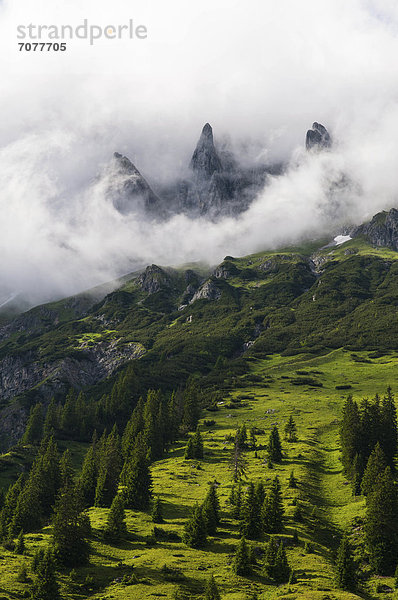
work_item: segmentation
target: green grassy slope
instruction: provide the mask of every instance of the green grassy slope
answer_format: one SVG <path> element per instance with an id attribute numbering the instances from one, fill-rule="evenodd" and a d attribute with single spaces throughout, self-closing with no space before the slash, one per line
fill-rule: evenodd
<path id="1" fill-rule="evenodd" d="M 355 397 L 372 396 L 390 383 L 396 390 L 398 383 L 398 352 L 376 357 L 370 353 L 337 350 L 320 357 L 274 355 L 270 359 L 250 360 L 250 372 L 239 379 L 234 390 L 226 391 L 217 412 L 205 412 L 202 418 L 216 421 L 210 426 L 202 425 L 205 445 L 205 457 L 201 462 L 183 459 L 184 440 L 174 444 L 167 457 L 153 465 L 154 491 L 164 503 L 166 523 L 158 526 L 169 534 L 169 539 L 154 541 L 153 524 L 148 513 L 127 511 L 130 538 L 117 546 L 105 543 L 100 537 L 108 509 L 90 509 L 93 531 L 91 564 L 77 570 L 73 582 L 67 572 L 60 575 L 65 598 L 89 597 L 94 599 L 135 600 L 159 598 L 171 599 L 177 587 L 185 587 L 198 599 L 208 576 L 214 574 L 224 600 L 245 600 L 247 592 L 256 591 L 262 600 L 277 598 L 335 599 L 346 600 L 359 597 L 371 599 L 387 597 L 375 591 L 379 578 L 368 581 L 359 596 L 334 589 L 332 556 L 341 531 L 349 526 L 353 518 L 364 514 L 364 498 L 354 498 L 344 477 L 339 459 L 338 424 L 346 391 L 338 390 L 336 386 L 351 385 Z M 230 564 L 239 536 L 237 522 L 231 518 L 228 500 L 231 487 L 231 476 L 228 466 L 232 445 L 224 439 L 243 423 L 265 430 L 258 438 L 259 452 L 246 451 L 248 481 L 263 481 L 267 486 L 276 473 L 280 476 L 287 519 L 284 533 L 289 561 L 297 572 L 298 582 L 290 587 L 270 585 L 261 573 L 262 560 L 260 556 L 253 576 L 246 578 L 234 576 Z M 222 525 L 204 550 L 191 550 L 174 536 L 180 536 L 191 506 L 205 497 L 209 481 L 219 482 L 218 492 L 222 509 Z M 51 529 L 47 528 L 37 534 L 27 535 L 27 557 L 18 557 L 6 550 L 0 550 L 0 591 L 7 598 L 22 597 L 27 585 L 15 582 L 20 563 L 28 559 L 37 547 L 48 543 Z M 271 425 L 277 422 L 281 429 L 291 413 L 298 426 L 299 442 L 284 445 L 285 459 L 271 470 L 264 465 L 265 449 Z M 164 565 L 180 570 L 183 574 L 181 581 L 169 581 L 162 570 Z M 303 523 L 293 522 L 294 499 L 299 502 L 304 514 Z M 287 481 L 292 468 L 298 481 L 298 489 L 287 489 Z M 81 459 L 81 446 L 74 444 L 71 448 L 77 466 Z M 134 585 L 124 585 L 122 578 L 133 573 L 136 577 Z M 301 543 L 296 547 L 290 544 L 295 527 Z M 264 541 L 251 542 L 261 552 Z M 310 553 L 305 548 L 305 542 L 313 544 Z M 392 585 L 392 579 L 383 578 L 382 582 Z"/>

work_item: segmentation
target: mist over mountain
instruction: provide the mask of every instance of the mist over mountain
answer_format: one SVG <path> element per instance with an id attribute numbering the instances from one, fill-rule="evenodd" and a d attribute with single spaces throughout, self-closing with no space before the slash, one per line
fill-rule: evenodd
<path id="1" fill-rule="evenodd" d="M 57 22 L 61 5 L 64 22 L 79 23 L 82 18 L 80 3 L 41 2 L 39 8 L 24 0 L 16 5 L 6 1 L 1 4 L 1 65 L 6 87 L 1 96 L 0 151 L 0 287 L 2 303 L 16 295 L 31 304 L 75 293 L 151 263 L 172 265 L 201 260 L 215 265 L 227 254 L 240 255 L 281 246 L 310 237 L 333 236 L 397 204 L 396 167 L 398 160 L 398 110 L 396 102 L 398 81 L 392 59 L 398 51 L 396 9 L 388 2 L 317 2 L 310 0 L 301 5 L 255 1 L 250 11 L 222 0 L 215 7 L 206 1 L 198 8 L 176 1 L 165 7 L 159 2 L 134 4 L 134 17 L 148 26 L 148 40 L 131 44 L 129 40 L 101 41 L 88 52 L 86 40 L 72 40 L 64 55 L 20 53 L 12 35 L 20 22 Z M 87 2 L 84 18 L 111 23 L 131 18 L 131 7 L 118 0 L 109 7 Z M 252 15 L 264 15 L 255 24 Z M 321 141 L 321 151 L 313 151 Z"/>

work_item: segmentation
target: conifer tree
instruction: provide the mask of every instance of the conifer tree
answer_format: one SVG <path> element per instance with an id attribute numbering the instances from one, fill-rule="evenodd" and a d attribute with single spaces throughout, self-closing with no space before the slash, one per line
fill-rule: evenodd
<path id="1" fill-rule="evenodd" d="M 113 499 L 117 492 L 121 467 L 120 440 L 115 427 L 106 440 L 101 443 L 99 461 L 98 476 L 95 497 L 95 506 L 104 507 L 110 507 Z"/>
<path id="2" fill-rule="evenodd" d="M 41 402 L 32 407 L 30 413 L 25 432 L 22 438 L 22 444 L 35 444 L 40 442 L 43 436 L 44 417 L 43 416 L 43 408 Z"/>
<path id="3" fill-rule="evenodd" d="M 145 423 L 144 422 L 144 401 L 142 397 L 140 397 L 124 430 L 122 438 L 122 454 L 125 459 L 130 456 L 133 450 L 136 438 L 137 438 L 138 434 L 144 430 Z"/>
<path id="4" fill-rule="evenodd" d="M 394 398 L 391 387 L 388 387 L 386 394 L 383 399 L 380 410 L 381 423 L 380 432 L 380 442 L 388 464 L 393 471 L 395 467 L 394 459 L 397 452 L 397 416 Z"/>
<path id="5" fill-rule="evenodd" d="M 271 536 L 268 543 L 266 547 L 264 569 L 266 576 L 274 580 L 278 579 L 277 578 L 277 563 L 278 545 L 277 541 L 274 536 Z"/>
<path id="6" fill-rule="evenodd" d="M 361 454 L 356 454 L 354 460 L 352 471 L 352 482 L 353 496 L 357 496 L 361 494 L 361 488 L 362 480 L 364 472 L 364 468 L 363 459 Z"/>
<path id="7" fill-rule="evenodd" d="M 190 431 L 194 431 L 197 427 L 200 416 L 201 411 L 200 402 L 200 395 L 198 385 L 195 381 L 192 381 L 186 389 L 184 393 L 182 425 L 185 430 Z"/>
<path id="8" fill-rule="evenodd" d="M 216 486 L 213 482 L 210 486 L 208 493 L 203 503 L 202 507 L 202 511 L 206 526 L 207 533 L 210 535 L 214 535 L 220 522 L 220 508 L 216 490 Z"/>
<path id="9" fill-rule="evenodd" d="M 16 540 L 16 541 L 14 550 L 16 554 L 20 554 L 20 555 L 24 554 L 25 550 L 25 543 L 24 536 L 22 528 Z"/>
<path id="10" fill-rule="evenodd" d="M 61 418 L 61 426 L 63 433 L 66 437 L 71 439 L 75 439 L 79 436 L 80 426 L 80 421 L 81 417 L 78 413 L 76 403 L 77 405 L 76 399 L 77 400 L 75 391 L 72 388 L 67 395 L 65 403 L 63 407 Z"/>
<path id="11" fill-rule="evenodd" d="M 396 565 L 396 558 L 398 554 L 398 533 L 396 522 L 398 507 L 398 499 L 396 487 L 389 468 L 386 468 L 373 490 L 369 495 L 367 499 L 367 507 L 365 525 L 365 539 L 367 546 L 371 564 L 377 573 L 382 574 L 389 574 L 393 573 Z"/>
<path id="12" fill-rule="evenodd" d="M 280 439 L 278 429 L 276 425 L 274 425 L 270 433 L 268 447 L 268 456 L 271 462 L 280 462 L 282 459 L 282 448 Z"/>
<path id="13" fill-rule="evenodd" d="M 221 600 L 220 594 L 216 583 L 214 577 L 214 575 L 211 575 L 210 579 L 206 582 L 205 591 L 205 600 Z"/>
<path id="14" fill-rule="evenodd" d="M 366 496 L 372 492 L 375 487 L 376 487 L 381 476 L 384 473 L 387 463 L 384 453 L 379 442 L 378 441 L 369 458 L 362 478 L 361 487 L 361 493 Z"/>
<path id="15" fill-rule="evenodd" d="M 191 435 L 188 440 L 187 445 L 185 451 L 184 458 L 188 460 L 194 458 L 194 453 L 193 440 Z"/>
<path id="16" fill-rule="evenodd" d="M 238 443 L 240 449 L 243 450 L 247 448 L 247 430 L 245 422 L 237 431 L 236 433 L 236 437 L 237 445 Z"/>
<path id="17" fill-rule="evenodd" d="M 337 587 L 347 590 L 354 590 L 356 586 L 356 572 L 351 549 L 347 536 L 344 536 L 341 541 L 337 552 L 336 569 L 336 583 Z"/>
<path id="18" fill-rule="evenodd" d="M 289 442 L 296 442 L 297 440 L 297 428 L 296 424 L 292 415 L 291 414 L 286 424 L 284 429 L 285 439 Z"/>
<path id="19" fill-rule="evenodd" d="M 233 480 L 235 483 L 241 480 L 246 474 L 247 462 L 243 454 L 242 449 L 239 444 L 239 436 L 236 434 L 235 438 L 233 450 L 229 466 L 232 472 Z"/>
<path id="20" fill-rule="evenodd" d="M 157 497 L 154 502 L 152 512 L 152 521 L 155 523 L 159 524 L 164 522 L 162 504 L 159 497 Z"/>
<path id="21" fill-rule="evenodd" d="M 192 439 L 193 453 L 194 458 L 198 459 L 202 459 L 203 457 L 203 442 L 199 427 L 197 427 L 196 431 Z"/>
<path id="22" fill-rule="evenodd" d="M 251 539 L 255 539 L 259 536 L 261 529 L 261 522 L 258 518 L 257 502 L 254 485 L 253 483 L 249 483 L 247 491 L 243 502 L 240 517 L 241 515 L 240 531 L 243 536 Z"/>
<path id="23" fill-rule="evenodd" d="M 123 495 L 126 507 L 132 509 L 144 510 L 148 507 L 152 494 L 152 480 L 145 447 L 141 442 L 140 436 L 138 436 L 136 445 L 131 457 L 126 460 L 122 471 L 121 482 L 124 487 L 123 491 Z"/>
<path id="24" fill-rule="evenodd" d="M 98 474 L 98 444 L 96 434 L 94 434 L 92 442 L 86 453 L 77 486 L 82 497 L 83 502 L 86 507 L 92 506 L 94 505 Z"/>
<path id="25" fill-rule="evenodd" d="M 281 488 L 278 477 L 276 476 L 264 501 L 262 511 L 262 522 L 265 533 L 277 533 L 282 531 L 283 527 L 283 518 L 284 512 L 282 499 Z"/>
<path id="26" fill-rule="evenodd" d="M 201 548 L 207 543 L 207 536 L 206 525 L 202 509 L 197 503 L 193 508 L 190 517 L 184 527 L 183 539 L 184 543 L 193 548 Z"/>
<path id="27" fill-rule="evenodd" d="M 62 489 L 56 503 L 53 521 L 53 542 L 54 553 L 57 561 L 64 566 L 69 567 L 79 566 L 87 561 L 90 551 L 90 547 L 87 539 L 90 533 L 90 523 L 87 515 L 82 512 L 80 498 L 74 486 L 70 485 Z"/>
<path id="28" fill-rule="evenodd" d="M 289 477 L 288 486 L 290 488 L 297 488 L 297 481 L 294 475 L 294 473 L 292 470 Z"/>
<path id="29" fill-rule="evenodd" d="M 342 462 L 346 472 L 351 478 L 351 471 L 354 459 L 356 454 L 361 453 L 361 446 L 362 436 L 360 415 L 357 403 L 353 400 L 352 395 L 349 394 L 343 408 L 343 416 L 340 428 L 340 435 L 342 451 Z"/>
<path id="30" fill-rule="evenodd" d="M 0 539 L 3 540 L 9 537 L 9 530 L 15 511 L 16 506 L 20 495 L 22 490 L 25 483 L 25 478 L 23 474 L 21 474 L 15 483 L 10 486 L 6 494 L 4 504 L 0 514 Z"/>
<path id="31" fill-rule="evenodd" d="M 54 557 L 51 550 L 47 549 L 40 557 L 36 557 L 36 564 L 34 570 L 35 575 L 30 590 L 30 598 L 33 600 L 57 600 L 60 598 L 59 591 L 59 586 L 56 578 Z"/>
<path id="32" fill-rule="evenodd" d="M 257 443 L 256 432 L 256 428 L 254 427 L 253 426 L 250 430 L 250 446 L 251 450 L 256 450 Z"/>
<path id="33" fill-rule="evenodd" d="M 113 500 L 108 514 L 107 521 L 104 532 L 105 537 L 114 540 L 118 540 L 126 536 L 127 531 L 125 519 L 124 502 L 123 498 L 121 494 L 116 494 Z"/>
<path id="34" fill-rule="evenodd" d="M 236 552 L 232 565 L 234 573 L 241 576 L 245 576 L 250 575 L 252 569 L 251 567 L 250 554 L 248 546 L 244 536 L 239 541 Z"/>
<path id="35" fill-rule="evenodd" d="M 44 423 L 44 435 L 45 437 L 54 435 L 59 428 L 58 411 L 57 405 L 54 396 L 50 402 L 49 406 L 48 406 Z"/>
<path id="36" fill-rule="evenodd" d="M 242 505 L 242 486 L 240 481 L 237 485 L 234 484 L 231 489 L 230 500 L 232 507 L 232 514 L 233 518 L 238 519 L 240 518 L 240 514 Z"/>
<path id="37" fill-rule="evenodd" d="M 276 557 L 276 562 L 275 566 L 274 579 L 277 583 L 285 583 L 289 581 L 291 570 L 288 562 L 284 545 L 282 541 L 280 541 Z"/>
<path id="38" fill-rule="evenodd" d="M 71 454 L 68 448 L 61 457 L 59 466 L 60 470 L 61 487 L 63 487 L 73 483 L 74 475 L 74 470 L 73 468 Z"/>

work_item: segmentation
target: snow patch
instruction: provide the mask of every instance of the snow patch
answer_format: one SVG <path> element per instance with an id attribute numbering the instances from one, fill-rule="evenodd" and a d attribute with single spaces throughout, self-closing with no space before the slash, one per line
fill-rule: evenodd
<path id="1" fill-rule="evenodd" d="M 340 245 L 352 239 L 353 238 L 349 235 L 339 235 L 334 238 L 335 245 Z"/>

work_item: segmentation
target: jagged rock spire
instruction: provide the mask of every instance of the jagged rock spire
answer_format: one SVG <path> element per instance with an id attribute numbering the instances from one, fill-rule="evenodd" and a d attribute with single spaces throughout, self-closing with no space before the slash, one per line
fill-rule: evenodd
<path id="1" fill-rule="evenodd" d="M 116 181 L 111 185 L 109 191 L 113 199 L 115 207 L 121 212 L 125 214 L 136 208 L 137 202 L 142 202 L 146 210 L 153 210 L 158 208 L 160 204 L 160 200 L 153 191 L 146 180 L 131 161 L 127 157 L 115 152 L 113 156 L 113 173 Z"/>
<path id="2" fill-rule="evenodd" d="M 190 165 L 191 169 L 198 175 L 209 180 L 215 171 L 222 172 L 222 165 L 214 144 L 212 127 L 207 122 L 203 128 L 203 129 L 195 150 L 192 157 Z"/>
<path id="3" fill-rule="evenodd" d="M 332 144 L 331 136 L 325 127 L 321 124 L 314 122 L 312 126 L 312 129 L 307 131 L 306 138 L 306 149 L 309 150 L 314 149 L 329 148 Z"/>

